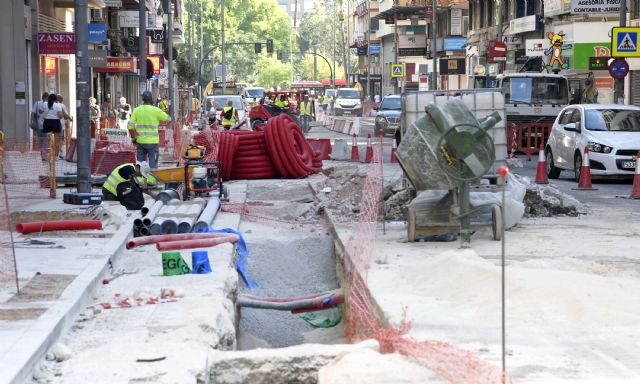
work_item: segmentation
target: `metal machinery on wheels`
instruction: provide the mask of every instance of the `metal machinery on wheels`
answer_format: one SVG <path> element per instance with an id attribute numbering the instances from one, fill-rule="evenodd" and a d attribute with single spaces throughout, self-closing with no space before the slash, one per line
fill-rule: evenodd
<path id="1" fill-rule="evenodd" d="M 254 104 L 249 111 L 248 115 L 251 122 L 251 128 L 254 130 L 259 130 L 262 125 L 266 124 L 267 120 L 281 113 L 287 113 L 293 118 L 297 125 L 301 125 L 298 118 L 299 112 L 298 105 L 304 98 L 307 93 L 306 89 L 297 91 L 267 91 L 259 103 Z M 289 107 L 284 109 L 278 108 L 269 103 L 283 95 L 291 101 Z"/>
<path id="2" fill-rule="evenodd" d="M 478 120 L 462 100 L 453 98 L 442 104 L 430 104 L 425 107 L 426 114 L 414 121 L 408 129 L 397 151 L 396 156 L 407 177 L 417 191 L 438 190 L 443 193 L 429 202 L 419 202 L 420 196 L 409 205 L 408 214 L 408 231 L 409 241 L 415 241 L 417 235 L 440 235 L 460 232 L 462 247 L 469 247 L 472 225 L 482 225 L 482 211 L 489 210 L 492 218 L 494 240 L 500 239 L 501 217 L 501 207 L 494 204 L 484 204 L 473 206 L 470 197 L 470 191 L 473 183 L 481 178 L 491 170 L 496 159 L 494 143 L 489 131 L 502 119 L 497 111 Z"/>
<path id="3" fill-rule="evenodd" d="M 204 161 L 205 151 L 205 147 L 192 145 L 185 152 L 184 158 L 185 162 L 184 166 L 160 169 L 153 171 L 153 176 L 169 188 L 183 186 L 183 200 L 187 200 L 192 196 L 213 196 L 216 190 L 220 199 L 228 198 L 228 193 L 227 188 L 223 185 L 222 174 L 222 164 L 218 161 Z"/>

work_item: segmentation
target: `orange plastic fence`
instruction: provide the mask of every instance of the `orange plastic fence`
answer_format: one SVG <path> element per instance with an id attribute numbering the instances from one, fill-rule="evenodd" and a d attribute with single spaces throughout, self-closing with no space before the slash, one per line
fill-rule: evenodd
<path id="1" fill-rule="evenodd" d="M 531 161 L 531 155 L 536 153 L 541 149 L 539 148 L 545 146 L 550 134 L 552 127 L 552 123 L 527 123 L 525 124 L 512 124 L 507 127 L 507 141 L 511 147 L 510 149 L 510 153 L 520 152 L 527 155 L 527 161 Z"/>

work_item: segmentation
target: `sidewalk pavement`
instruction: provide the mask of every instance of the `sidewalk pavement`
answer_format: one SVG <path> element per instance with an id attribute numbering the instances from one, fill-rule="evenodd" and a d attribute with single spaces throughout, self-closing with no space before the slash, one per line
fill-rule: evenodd
<path id="1" fill-rule="evenodd" d="M 63 245 L 65 249 L 48 249 L 39 253 L 19 248 L 17 256 L 20 276 L 34 275 L 35 271 L 62 281 L 59 288 L 60 298 L 48 297 L 48 301 L 1 303 L 0 309 L 37 308 L 39 312 L 29 311 L 20 318 L 9 321 L 0 318 L 0 373 L 0 383 L 25 383 L 33 376 L 36 382 L 75 382 L 108 383 L 125 382 L 138 376 L 149 378 L 154 382 L 194 382 L 193 378 L 205 370 L 207 349 L 213 347 L 225 349 L 235 346 L 235 315 L 233 302 L 238 283 L 234 247 L 229 244 L 207 249 L 213 273 L 201 275 L 162 276 L 162 262 L 160 253 L 153 244 L 126 251 L 123 246 L 131 235 L 133 217 L 130 216 L 119 229 L 106 228 L 106 238 L 86 238 L 86 230 L 81 233 L 62 232 L 37 236 L 38 240 L 50 240 Z M 178 296 L 177 301 L 129 308 L 102 309 L 100 302 L 118 302 L 115 294 L 125 297 L 159 297 L 161 289 L 170 289 Z M 44 361 L 45 355 L 58 341 L 71 349 L 71 359 L 62 362 Z M 240 215 L 220 212 L 213 223 L 216 228 L 238 228 Z M 241 203 L 245 202 L 246 186 L 242 184 L 228 184 L 232 202 Z M 102 279 L 119 270 L 129 273 L 103 286 Z M 46 203 L 44 209 L 53 210 L 69 209 L 68 204 Z M 160 355 L 166 359 L 161 363 L 139 363 L 137 359 L 154 358 Z M 186 264 L 191 265 L 191 249 L 181 252 Z"/>

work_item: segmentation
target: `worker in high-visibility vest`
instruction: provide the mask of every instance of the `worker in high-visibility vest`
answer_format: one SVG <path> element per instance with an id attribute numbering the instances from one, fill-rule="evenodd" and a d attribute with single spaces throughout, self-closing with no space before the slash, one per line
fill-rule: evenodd
<path id="1" fill-rule="evenodd" d="M 323 112 L 326 116 L 328 104 L 328 98 L 326 94 L 324 95 L 320 95 L 320 103 L 322 107 Z"/>
<path id="2" fill-rule="evenodd" d="M 153 105 L 153 98 L 151 92 L 145 91 L 142 96 L 143 104 L 134 109 L 128 124 L 128 128 L 133 142 L 137 145 L 136 158 L 139 162 L 147 161 L 151 168 L 155 170 L 158 166 L 159 146 L 159 139 L 158 126 L 161 121 L 170 121 L 169 115 Z"/>
<path id="3" fill-rule="evenodd" d="M 279 108 L 282 109 L 286 109 L 288 106 L 288 102 L 285 97 L 285 95 L 280 95 L 280 98 L 278 99 L 274 102 L 274 106 Z"/>
<path id="4" fill-rule="evenodd" d="M 123 164 L 115 168 L 108 177 L 102 187 L 102 191 L 104 200 L 117 200 L 129 210 L 136 210 L 141 209 L 144 204 L 144 197 L 142 193 L 142 188 L 146 188 L 149 185 L 155 185 L 156 180 L 151 173 L 151 168 L 147 162 L 136 162 L 136 164 L 130 163 Z"/>
<path id="5" fill-rule="evenodd" d="M 233 108 L 233 103 L 232 99 L 227 101 L 227 106 L 224 107 L 220 116 L 221 122 L 225 130 L 229 130 L 233 126 L 234 126 L 239 118 L 237 109 Z"/>
<path id="6" fill-rule="evenodd" d="M 300 115 L 302 123 L 302 129 L 305 134 L 309 131 L 309 122 L 314 120 L 315 114 L 315 110 L 314 103 L 309 100 L 308 94 L 306 94 L 303 100 L 300 104 Z"/>

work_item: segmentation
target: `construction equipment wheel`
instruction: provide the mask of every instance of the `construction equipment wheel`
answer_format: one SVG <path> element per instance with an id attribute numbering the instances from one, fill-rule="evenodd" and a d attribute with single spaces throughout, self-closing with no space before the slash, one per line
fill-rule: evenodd
<path id="1" fill-rule="evenodd" d="M 226 199 L 230 198 L 229 197 L 229 195 L 228 188 L 226 186 L 223 186 L 222 194 L 221 198 Z"/>
<path id="2" fill-rule="evenodd" d="M 498 241 L 502 240 L 502 228 L 503 224 L 502 215 L 502 208 L 498 205 L 493 205 L 492 210 L 492 228 L 493 240 Z"/>

